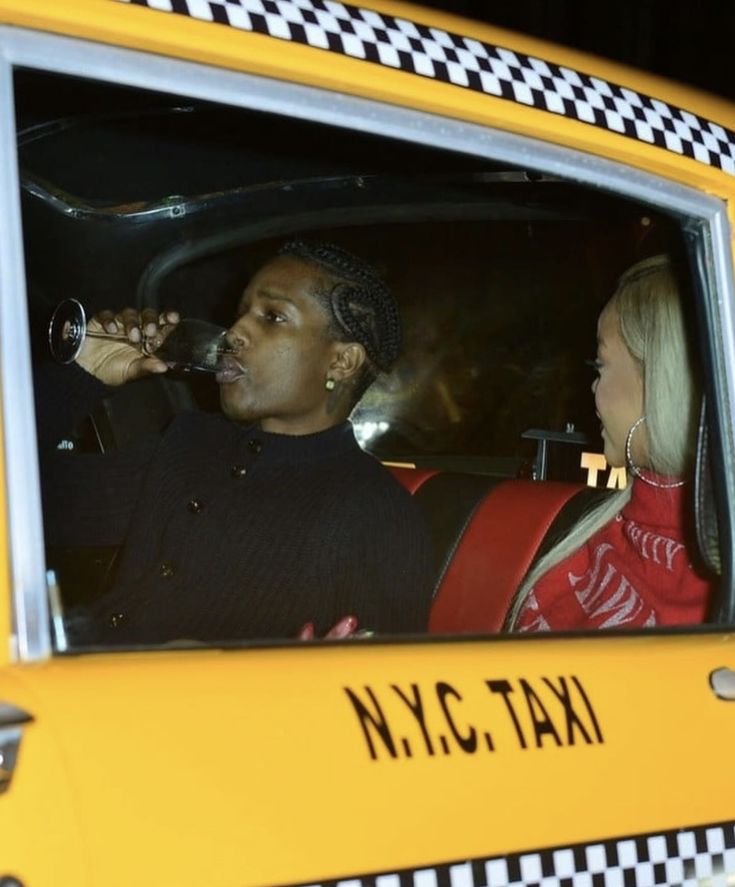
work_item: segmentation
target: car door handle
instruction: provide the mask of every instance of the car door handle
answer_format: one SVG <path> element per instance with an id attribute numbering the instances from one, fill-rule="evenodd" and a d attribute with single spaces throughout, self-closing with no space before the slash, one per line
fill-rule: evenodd
<path id="1" fill-rule="evenodd" d="M 720 699 L 727 701 L 735 701 L 735 670 L 726 667 L 722 667 L 713 671 L 710 675 L 710 685 L 716 696 Z"/>
<path id="2" fill-rule="evenodd" d="M 10 785 L 16 765 L 19 746 L 22 738 L 22 729 L 23 725 L 33 721 L 33 717 L 25 711 L 9 703 L 0 702 L 0 794 L 6 792 Z"/>

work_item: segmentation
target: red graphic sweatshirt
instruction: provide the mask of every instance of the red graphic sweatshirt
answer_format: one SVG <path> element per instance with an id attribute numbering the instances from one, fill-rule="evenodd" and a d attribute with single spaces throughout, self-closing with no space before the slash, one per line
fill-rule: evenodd
<path id="1" fill-rule="evenodd" d="M 517 631 L 535 631 L 689 624 L 702 622 L 706 616 L 711 581 L 693 569 L 684 541 L 685 487 L 659 489 L 636 479 L 630 501 L 616 518 L 599 530 L 578 550 L 555 566 L 538 580 L 522 607 L 516 626 Z"/>

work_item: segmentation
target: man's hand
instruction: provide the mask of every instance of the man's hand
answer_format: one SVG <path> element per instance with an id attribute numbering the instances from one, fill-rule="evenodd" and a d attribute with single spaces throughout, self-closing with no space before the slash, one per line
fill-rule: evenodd
<path id="1" fill-rule="evenodd" d="M 128 308 L 116 314 L 111 311 L 103 311 L 93 317 L 87 324 L 88 332 L 120 335 L 120 340 L 99 338 L 86 336 L 76 362 L 84 369 L 108 386 L 119 386 L 148 375 L 165 373 L 168 369 L 167 365 L 152 354 L 162 343 L 179 321 L 178 312 L 158 312 L 152 309 L 139 310 Z"/>

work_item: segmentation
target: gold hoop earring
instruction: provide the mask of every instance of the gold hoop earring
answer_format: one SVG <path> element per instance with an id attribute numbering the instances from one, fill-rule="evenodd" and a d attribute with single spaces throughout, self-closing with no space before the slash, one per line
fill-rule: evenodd
<path id="1" fill-rule="evenodd" d="M 681 487 L 686 481 L 682 480 L 670 483 L 661 483 L 645 476 L 640 468 L 633 462 L 632 455 L 632 438 L 635 431 L 646 419 L 645 414 L 633 423 L 627 434 L 625 446 L 626 460 L 627 465 L 631 472 L 638 478 L 645 483 L 654 487 L 662 489 L 671 489 Z"/>
<path id="2" fill-rule="evenodd" d="M 335 390 L 334 389 L 336 385 L 336 381 L 335 380 L 331 378 L 327 378 L 325 382 L 325 388 L 329 391 Z"/>

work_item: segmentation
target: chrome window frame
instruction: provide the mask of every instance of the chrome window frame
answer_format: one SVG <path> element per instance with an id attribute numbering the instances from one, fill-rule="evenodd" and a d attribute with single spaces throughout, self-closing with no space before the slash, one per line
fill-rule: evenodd
<path id="1" fill-rule="evenodd" d="M 734 453 L 732 419 L 735 412 L 735 329 L 733 323 L 734 288 L 730 228 L 724 201 L 690 188 L 618 163 L 545 142 L 427 113 L 315 88 L 56 35 L 0 26 L 0 199 L 6 224 L 0 228 L 0 372 L 4 395 L 2 400 L 13 606 L 13 658 L 22 661 L 41 661 L 52 654 L 49 622 L 27 322 L 25 311 L 17 311 L 18 299 L 24 304 L 25 287 L 13 100 L 13 66 L 20 66 L 169 93 L 338 126 L 508 163 L 603 189 L 687 218 L 700 235 L 704 258 L 705 315 L 713 357 L 717 428 L 725 455 Z M 727 458 L 719 465 L 729 514 L 735 499 L 735 459 Z M 733 552 L 733 521 L 722 529 L 729 552 Z"/>

